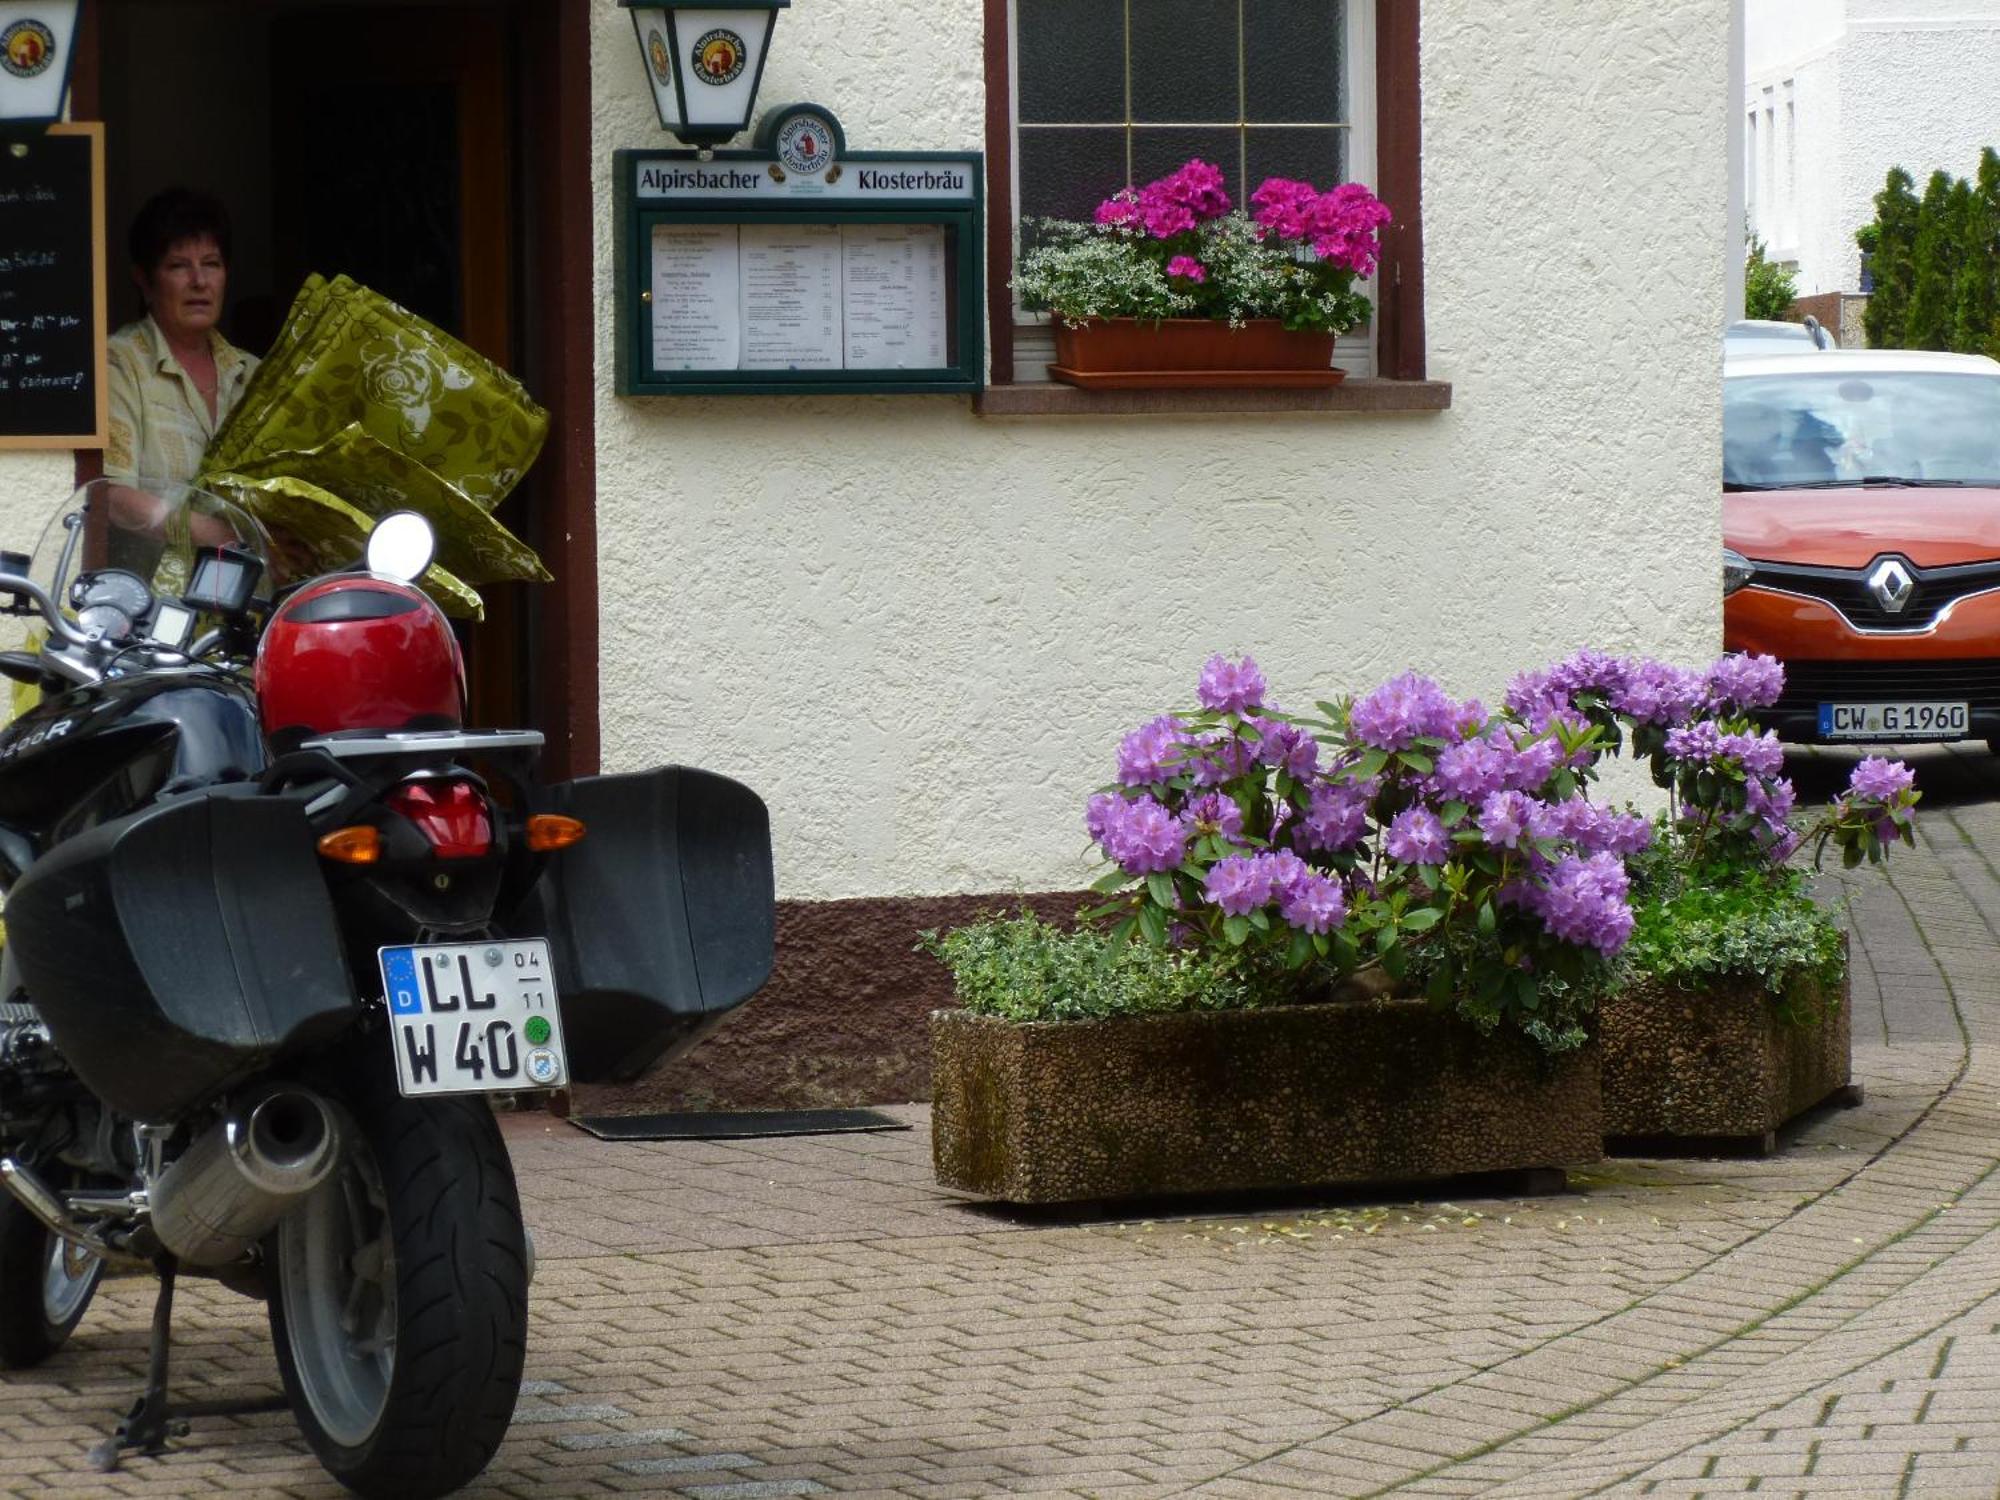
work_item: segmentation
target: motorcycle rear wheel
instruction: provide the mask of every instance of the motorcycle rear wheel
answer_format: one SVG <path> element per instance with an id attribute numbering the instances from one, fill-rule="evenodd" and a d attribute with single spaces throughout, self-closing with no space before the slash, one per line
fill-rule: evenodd
<path id="1" fill-rule="evenodd" d="M 511 1167 L 496 1124 L 484 1100 L 412 1100 L 383 1087 L 343 1099 L 341 1159 L 333 1174 L 281 1223 L 273 1238 L 270 1322 L 285 1389 L 302 1432 L 329 1474 L 363 1496 L 426 1497 L 446 1494 L 473 1479 L 491 1459 L 509 1427 L 525 1359 L 528 1267 L 524 1231 Z"/>
<path id="2" fill-rule="evenodd" d="M 39 1365 L 60 1348 L 84 1316 L 103 1273 L 103 1262 L 91 1253 L 76 1249 L 52 1233 L 19 1202 L 0 1193 L 0 1368 L 21 1369 Z"/>

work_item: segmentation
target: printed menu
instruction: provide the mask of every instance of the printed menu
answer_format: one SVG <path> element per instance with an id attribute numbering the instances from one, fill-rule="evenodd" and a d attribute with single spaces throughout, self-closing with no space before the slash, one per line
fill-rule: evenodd
<path id="1" fill-rule="evenodd" d="M 932 224 L 655 225 L 652 241 L 652 366 L 659 371 L 745 370 L 936 370 L 948 362 L 946 250 L 944 226 Z"/>

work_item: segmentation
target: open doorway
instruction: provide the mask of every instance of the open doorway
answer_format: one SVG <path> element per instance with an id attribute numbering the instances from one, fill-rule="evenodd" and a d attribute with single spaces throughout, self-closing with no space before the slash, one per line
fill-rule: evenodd
<path id="1" fill-rule="evenodd" d="M 582 6 L 541 0 L 449 0 L 394 4 L 365 0 L 98 0 L 80 61 L 79 115 L 105 120 L 115 326 L 140 314 L 137 295 L 122 272 L 124 227 L 147 196 L 175 183 L 213 191 L 227 204 L 235 229 L 225 336 L 255 354 L 268 347 L 306 274 L 347 274 L 416 312 L 516 374 L 555 416 L 552 448 L 497 515 L 563 575 L 553 603 L 523 584 L 484 588 L 489 616 L 467 638 L 474 724 L 535 724 L 549 732 L 558 767 L 579 770 L 595 759 L 593 701 L 579 768 L 572 700 L 577 643 L 564 638 L 581 578 L 550 550 L 549 539 L 575 537 L 571 477 L 589 440 L 588 377 L 564 351 L 562 299 L 549 291 L 577 282 L 561 229 L 559 132 L 545 128 L 564 89 L 561 21 Z"/>

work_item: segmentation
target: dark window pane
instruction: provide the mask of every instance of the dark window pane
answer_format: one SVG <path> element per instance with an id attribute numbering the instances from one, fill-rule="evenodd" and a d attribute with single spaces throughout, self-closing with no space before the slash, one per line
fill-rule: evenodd
<path id="1" fill-rule="evenodd" d="M 1249 178 L 1252 187 L 1273 176 L 1309 182 L 1323 191 L 1346 179 L 1346 130 L 1305 128 L 1252 128 L 1246 132 Z"/>
<path id="2" fill-rule="evenodd" d="M 1344 0 L 1243 0 L 1246 118 L 1251 121 L 1344 121 Z"/>
<path id="3" fill-rule="evenodd" d="M 1130 0 L 1132 118 L 1137 121 L 1234 122 L 1241 118 L 1237 0 Z"/>
<path id="4" fill-rule="evenodd" d="M 1087 122 L 1122 122 L 1125 116 L 1124 0 L 1016 0 L 1017 117 L 1022 121 Z"/>
<path id="5" fill-rule="evenodd" d="M 1018 131 L 1019 215 L 1022 220 L 1039 217 L 1089 219 L 1100 202 L 1125 184 L 1125 132 L 1120 128 L 1055 129 L 1023 126 Z"/>
<path id="6" fill-rule="evenodd" d="M 1142 127 L 1133 129 L 1133 182 L 1141 184 L 1172 173 L 1193 157 L 1204 160 L 1222 169 L 1233 204 L 1241 206 L 1243 199 L 1240 145 L 1241 132 L 1231 128 Z"/>

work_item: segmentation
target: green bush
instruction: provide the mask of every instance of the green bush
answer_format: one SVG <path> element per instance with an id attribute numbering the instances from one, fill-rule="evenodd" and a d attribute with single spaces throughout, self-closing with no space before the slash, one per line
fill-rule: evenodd
<path id="1" fill-rule="evenodd" d="M 1239 952 L 1198 953 L 1113 941 L 1099 931 L 1066 932 L 1025 912 L 1016 918 L 991 918 L 941 934 L 925 933 L 922 945 L 952 971 L 959 1003 L 970 1012 L 1017 1022 L 1081 1020 L 1195 1011 L 1234 1010 L 1296 1002 L 1307 997 L 1308 982 Z"/>
<path id="2" fill-rule="evenodd" d="M 1745 317 L 1751 319 L 1783 321 L 1789 319 L 1796 296 L 1796 277 L 1794 272 L 1783 264 L 1768 260 L 1762 240 L 1752 234 L 1749 239 L 1745 273 Z"/>
<path id="3" fill-rule="evenodd" d="M 1847 965 L 1841 929 L 1830 914 L 1811 898 L 1804 873 L 1794 868 L 1768 873 L 1716 866 L 1678 871 L 1667 859 L 1641 855 L 1634 899 L 1634 933 L 1625 953 L 1635 973 L 1684 990 L 1754 980 L 1770 995 L 1781 1016 L 1793 1024 L 1810 1024 L 1819 1018 L 1819 996 L 1836 994 Z"/>

